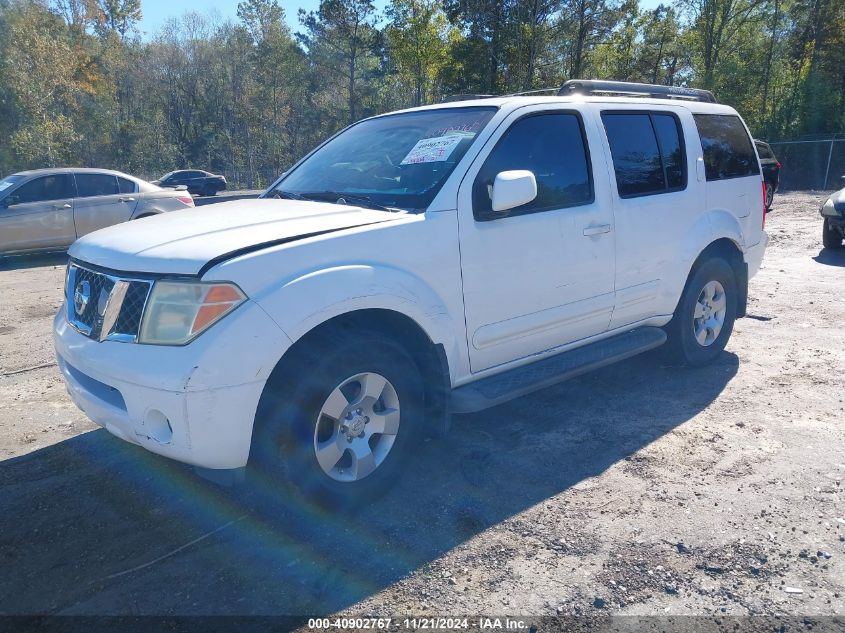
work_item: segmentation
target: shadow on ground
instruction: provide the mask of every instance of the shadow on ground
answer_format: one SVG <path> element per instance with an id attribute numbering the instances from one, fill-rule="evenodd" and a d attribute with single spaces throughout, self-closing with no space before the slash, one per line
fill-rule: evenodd
<path id="1" fill-rule="evenodd" d="M 845 249 L 839 249 L 823 248 L 817 256 L 813 257 L 813 260 L 821 264 L 839 267 L 845 267 Z"/>
<path id="2" fill-rule="evenodd" d="M 279 488 L 274 504 L 243 503 L 237 490 L 219 488 L 198 478 L 190 469 L 129 446 L 100 429 L 0 464 L 0 560 L 7 573 L 0 575 L 0 614 L 328 614 L 368 597 L 494 525 L 608 468 L 695 416 L 717 396 L 737 372 L 738 358 L 725 352 L 715 364 L 699 370 L 664 366 L 656 353 L 638 357 L 482 413 L 456 418 L 449 439 L 426 442 L 397 486 L 385 498 L 352 516 L 313 510 Z M 269 492 L 260 485 L 253 499 Z"/>
<path id="3" fill-rule="evenodd" d="M 13 270 L 21 270 L 46 266 L 65 265 L 68 257 L 66 251 L 58 251 L 54 252 L 44 253 L 30 255 L 4 256 L 0 255 L 0 271 Z"/>

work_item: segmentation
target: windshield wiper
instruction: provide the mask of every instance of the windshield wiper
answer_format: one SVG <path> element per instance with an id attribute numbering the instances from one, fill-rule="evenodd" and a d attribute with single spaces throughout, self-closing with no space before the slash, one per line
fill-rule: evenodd
<path id="1" fill-rule="evenodd" d="M 391 212 L 399 212 L 403 211 L 402 209 L 385 206 L 375 202 L 368 196 L 352 194 L 334 191 L 320 191 L 318 192 L 308 192 L 300 195 L 305 199 L 309 199 L 338 204 L 342 204 L 341 200 L 363 206 L 373 209 Z"/>
<path id="2" fill-rule="evenodd" d="M 268 196 L 270 198 L 284 199 L 309 200 L 309 199 L 297 193 L 278 189 L 274 189 Z"/>

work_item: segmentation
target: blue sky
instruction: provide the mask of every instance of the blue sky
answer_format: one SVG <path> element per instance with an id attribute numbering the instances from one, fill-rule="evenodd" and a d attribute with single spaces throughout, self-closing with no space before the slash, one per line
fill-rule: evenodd
<path id="1" fill-rule="evenodd" d="M 210 13 L 217 12 L 222 18 L 235 20 L 238 0 L 217 1 L 213 0 L 142 0 L 143 21 L 140 26 L 141 31 L 147 36 L 153 33 L 171 17 L 176 17 L 186 12 L 193 11 L 204 13 Z M 297 16 L 299 8 L 309 11 L 316 10 L 319 5 L 319 0 L 281 0 L 281 4 L 285 11 L 287 21 L 294 33 L 300 28 Z M 640 0 L 640 5 L 645 8 L 652 8 L 658 5 L 661 0 Z M 373 0 L 377 8 L 381 12 L 388 0 Z"/>

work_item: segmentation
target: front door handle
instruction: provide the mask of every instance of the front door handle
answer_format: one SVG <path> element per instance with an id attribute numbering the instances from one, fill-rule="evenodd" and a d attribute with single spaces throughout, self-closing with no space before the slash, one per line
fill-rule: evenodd
<path id="1" fill-rule="evenodd" d="M 608 233 L 610 232 L 612 228 L 610 224 L 603 224 L 605 225 L 591 226 L 583 229 L 583 236 L 593 236 Z"/>
<path id="2" fill-rule="evenodd" d="M 134 202 L 136 198 L 132 197 L 120 197 L 119 200 L 119 202 Z"/>
<path id="3" fill-rule="evenodd" d="M 72 208 L 72 206 L 69 202 L 64 204 L 58 205 L 53 205 L 53 208 L 57 210 L 68 209 Z"/>

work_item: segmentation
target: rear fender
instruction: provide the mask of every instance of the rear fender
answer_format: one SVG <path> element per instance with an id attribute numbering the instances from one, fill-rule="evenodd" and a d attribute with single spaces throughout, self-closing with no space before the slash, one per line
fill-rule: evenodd
<path id="1" fill-rule="evenodd" d="M 731 213 L 722 209 L 715 209 L 701 215 L 682 239 L 679 245 L 677 261 L 679 265 L 668 273 L 665 286 L 670 305 L 676 306 L 685 286 L 693 265 L 704 250 L 711 244 L 717 240 L 726 238 L 735 244 L 741 254 L 744 250 L 744 244 L 741 227 L 737 218 Z"/>

